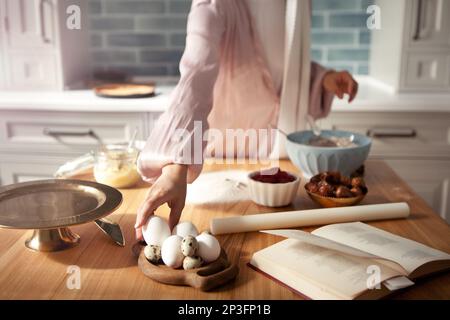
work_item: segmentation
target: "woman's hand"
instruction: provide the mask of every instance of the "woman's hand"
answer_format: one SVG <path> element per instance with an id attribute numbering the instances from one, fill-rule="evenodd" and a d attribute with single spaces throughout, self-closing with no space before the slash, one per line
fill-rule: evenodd
<path id="1" fill-rule="evenodd" d="M 165 166 L 162 170 L 162 174 L 150 188 L 146 198 L 138 210 L 135 227 L 137 240 L 142 240 L 142 226 L 146 224 L 148 220 L 157 208 L 165 203 L 167 203 L 171 210 L 169 220 L 169 225 L 171 230 L 178 222 L 185 204 L 187 181 L 187 166 L 185 165 L 172 164 Z"/>
<path id="2" fill-rule="evenodd" d="M 350 103 L 355 97 L 357 93 L 358 89 L 358 83 L 355 81 L 350 73 L 346 71 L 340 71 L 338 72 L 334 71 L 330 71 L 324 76 L 322 85 L 327 91 L 335 94 L 341 99 L 343 98 L 344 94 L 348 94 L 349 96 L 348 102 Z"/>

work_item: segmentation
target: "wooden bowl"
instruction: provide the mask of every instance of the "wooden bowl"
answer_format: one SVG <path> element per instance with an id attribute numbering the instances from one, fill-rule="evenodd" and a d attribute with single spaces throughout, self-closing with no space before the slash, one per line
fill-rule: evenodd
<path id="1" fill-rule="evenodd" d="M 215 261 L 199 268 L 189 270 L 177 269 L 173 269 L 163 264 L 154 264 L 148 261 L 144 254 L 143 246 L 138 242 L 133 248 L 133 252 L 136 254 L 140 250 L 138 257 L 138 265 L 141 271 L 148 277 L 155 281 L 166 284 L 181 286 L 190 286 L 205 291 L 209 291 L 227 283 L 235 279 L 239 271 L 237 265 L 230 263 L 224 250 L 222 249 L 219 258 Z"/>
<path id="2" fill-rule="evenodd" d="M 323 196 L 310 192 L 309 191 L 305 189 L 310 198 L 321 206 L 326 208 L 341 207 L 352 206 L 357 204 L 361 202 L 364 198 L 367 193 L 359 196 L 346 198 L 327 197 Z"/>

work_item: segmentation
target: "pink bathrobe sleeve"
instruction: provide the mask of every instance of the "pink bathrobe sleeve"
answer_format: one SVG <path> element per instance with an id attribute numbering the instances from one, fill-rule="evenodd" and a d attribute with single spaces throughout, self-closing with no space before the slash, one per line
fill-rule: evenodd
<path id="1" fill-rule="evenodd" d="M 208 128 L 208 118 L 213 106 L 213 93 L 221 64 L 224 69 L 234 64 L 228 60 L 235 58 L 234 65 L 248 66 L 242 55 L 221 55 L 227 51 L 222 48 L 226 23 L 237 28 L 233 34 L 233 38 L 237 33 L 241 38 L 239 44 L 244 47 L 253 45 L 251 35 L 241 22 L 242 6 L 241 0 L 194 0 L 191 9 L 188 19 L 186 47 L 180 63 L 180 80 L 173 93 L 170 106 L 157 121 L 137 162 L 139 172 L 145 181 L 154 182 L 160 175 L 164 166 L 174 163 L 188 165 L 188 182 L 192 182 L 201 172 L 203 160 L 202 150 L 206 149 L 207 142 L 203 135 Z M 322 85 L 322 80 L 327 70 L 315 63 L 311 65 L 311 75 L 309 113 L 314 117 L 318 118 L 326 116 L 330 110 L 333 95 L 324 92 Z M 252 111 L 247 104 L 247 112 L 243 114 L 235 112 L 231 112 L 237 119 L 225 119 L 229 122 L 237 123 L 241 119 L 244 124 L 251 120 L 261 128 L 268 127 L 270 123 L 259 123 L 269 121 L 276 121 L 276 109 L 274 117 Z M 257 91 L 251 92 L 254 87 L 248 85 L 253 79 L 246 79 L 246 85 L 250 89 L 244 93 L 251 98 Z M 238 41 L 231 38 L 228 51 L 233 51 Z M 229 95 L 229 91 L 222 87 L 221 94 Z M 230 115 L 230 110 L 226 109 L 224 113 Z M 273 108 L 277 108 L 277 103 L 273 102 Z M 261 121 L 254 121 L 256 116 Z"/>
<path id="2" fill-rule="evenodd" d="M 327 69 L 313 61 L 311 64 L 310 86 L 309 107 L 308 113 L 315 119 L 327 117 L 331 109 L 334 94 L 326 91 L 322 85 L 323 79 L 326 73 L 330 71 L 330 69 Z"/>
<path id="3" fill-rule="evenodd" d="M 162 168 L 166 165 L 173 163 L 189 165 L 188 176 L 188 182 L 192 181 L 201 173 L 203 154 L 193 154 L 205 149 L 206 143 L 203 138 L 204 131 L 208 129 L 207 117 L 211 110 L 213 102 L 213 93 L 214 85 L 218 75 L 220 59 L 220 47 L 224 26 L 223 19 L 216 2 L 212 0 L 194 0 L 188 18 L 186 45 L 184 53 L 180 62 L 180 79 L 171 96 L 171 103 L 168 110 L 164 112 L 158 120 L 137 162 L 139 172 L 145 181 L 152 182 L 160 176 Z M 201 127 L 195 127 L 194 123 L 201 123 Z M 198 148 L 198 141 L 201 141 L 202 148 Z"/>

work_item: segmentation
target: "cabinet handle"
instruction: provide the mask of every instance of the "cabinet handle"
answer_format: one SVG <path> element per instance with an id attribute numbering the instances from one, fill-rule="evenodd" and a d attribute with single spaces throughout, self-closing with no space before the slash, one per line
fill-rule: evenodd
<path id="1" fill-rule="evenodd" d="M 39 18 L 40 20 L 41 36 L 44 43 L 50 43 L 51 41 L 52 40 L 48 37 L 46 32 L 44 18 L 45 20 L 44 11 L 44 6 L 47 1 L 48 0 L 40 0 L 39 7 L 39 13 L 40 17 Z M 51 4 L 52 3 L 48 2 L 50 5 L 51 7 Z"/>
<path id="2" fill-rule="evenodd" d="M 430 1 L 428 0 L 418 0 L 418 3 L 416 27 L 415 33 L 412 40 L 417 41 L 426 38 L 430 31 L 430 22 L 432 18 L 429 13 L 430 13 Z"/>
<path id="3" fill-rule="evenodd" d="M 417 133 L 415 129 L 411 128 L 372 128 L 367 131 L 367 136 L 375 138 L 412 138 L 417 136 Z"/>
<path id="4" fill-rule="evenodd" d="M 69 137 L 79 137 L 88 136 L 93 138 L 97 140 L 99 144 L 103 144 L 102 140 L 101 139 L 94 131 L 95 130 L 90 129 L 86 131 L 79 132 L 63 131 L 52 130 L 48 128 L 44 128 L 43 130 L 43 134 L 49 136 L 50 136 L 56 139 L 59 139 L 64 136 Z"/>
<path id="5" fill-rule="evenodd" d="M 413 38 L 414 41 L 416 41 L 420 39 L 421 29 L 422 17 L 423 1 L 424 0 L 418 0 L 417 16 L 416 21 L 416 25 L 415 32 Z"/>

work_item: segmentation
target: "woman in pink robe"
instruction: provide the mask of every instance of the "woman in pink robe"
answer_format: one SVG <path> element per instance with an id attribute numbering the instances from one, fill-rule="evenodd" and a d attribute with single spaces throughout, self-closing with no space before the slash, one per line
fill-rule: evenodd
<path id="1" fill-rule="evenodd" d="M 137 239 L 141 238 L 141 228 L 160 205 L 167 203 L 171 209 L 169 223 L 171 228 L 178 222 L 185 203 L 186 191 L 186 184 L 192 182 L 201 173 L 205 147 L 209 155 L 223 157 L 223 141 L 202 141 L 199 156 L 198 145 L 194 142 L 196 134 L 202 136 L 210 127 L 223 132 L 228 129 L 269 129 L 277 126 L 280 107 L 280 93 L 274 85 L 261 51 L 261 44 L 252 25 L 252 18 L 245 0 L 193 0 L 188 20 L 186 46 L 180 64 L 180 80 L 173 92 L 170 106 L 159 118 L 138 160 L 138 169 L 143 179 L 153 184 L 144 202 L 139 209 L 135 225 Z M 356 96 L 357 84 L 349 73 L 328 70 L 312 62 L 308 113 L 316 119 L 326 116 L 330 110 L 333 94 L 341 98 L 345 93 L 349 95 L 349 102 Z M 244 156 L 249 157 L 255 156 L 246 150 Z M 185 133 L 181 139 L 178 135 L 180 131 Z M 272 142 L 270 138 L 265 143 L 271 146 Z M 194 125 L 201 122 L 201 127 Z"/>

